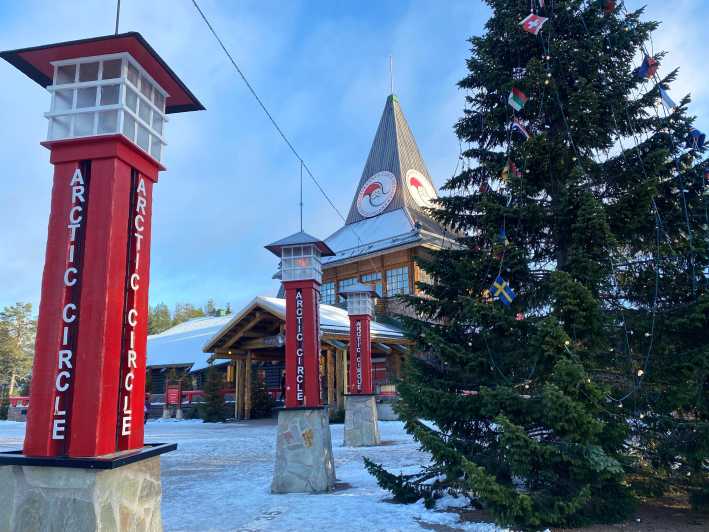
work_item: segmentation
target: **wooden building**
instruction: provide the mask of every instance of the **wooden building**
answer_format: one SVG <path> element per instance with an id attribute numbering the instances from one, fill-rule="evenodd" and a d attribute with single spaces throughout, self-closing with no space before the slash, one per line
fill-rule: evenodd
<path id="1" fill-rule="evenodd" d="M 337 254 L 323 258 L 323 283 L 321 289 L 321 301 L 326 304 L 340 304 L 340 290 L 356 282 L 374 284 L 379 296 L 378 315 L 388 315 L 406 312 L 397 302 L 396 296 L 416 292 L 416 281 L 425 281 L 425 272 L 415 265 L 414 258 L 450 242 L 448 232 L 427 214 L 426 209 L 433 206 L 432 202 L 437 196 L 436 190 L 396 96 L 390 95 L 387 99 L 368 157 L 353 199 L 345 225 L 324 241 Z"/>
<path id="2" fill-rule="evenodd" d="M 379 418 L 386 419 L 392 415 L 386 401 L 396 395 L 394 380 L 400 376 L 402 359 L 412 345 L 394 321 L 395 315 L 407 312 L 396 296 L 415 293 L 417 281 L 425 280 L 425 274 L 414 262 L 414 258 L 451 243 L 450 234 L 426 213 L 437 193 L 396 96 L 391 95 L 387 99 L 371 148 L 353 198 L 345 225 L 324 240 L 336 255 L 323 258 L 323 282 L 321 288 L 321 355 L 320 359 L 322 400 L 332 406 L 331 413 L 344 407 L 343 396 L 347 380 L 347 351 L 349 339 L 349 320 L 339 291 L 357 282 L 373 284 L 379 296 L 372 325 L 373 383 L 382 405 Z M 183 366 L 194 358 L 194 364 L 183 370 L 191 373 L 195 386 L 208 362 L 223 365 L 227 384 L 235 399 L 235 417 L 248 419 L 250 414 L 249 393 L 253 372 L 257 370 L 274 398 L 280 397 L 284 355 L 285 299 L 259 296 L 237 314 L 208 323 L 203 322 L 200 333 L 187 334 L 181 345 L 199 338 L 203 343 L 203 353 L 194 353 L 192 344 L 182 357 L 158 356 L 158 351 L 181 353 L 180 341 L 171 345 L 170 331 L 149 339 L 148 362 L 158 390 L 160 375 L 178 363 Z"/>

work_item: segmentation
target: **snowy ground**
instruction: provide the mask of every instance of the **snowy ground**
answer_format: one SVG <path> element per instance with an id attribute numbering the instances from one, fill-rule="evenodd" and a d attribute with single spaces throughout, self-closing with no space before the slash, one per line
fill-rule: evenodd
<path id="1" fill-rule="evenodd" d="M 363 467 L 362 456 L 366 456 L 394 471 L 412 472 L 427 459 L 407 434 L 399 422 L 380 422 L 382 438 L 388 445 L 360 449 L 343 448 L 343 425 L 332 425 L 332 437 L 337 477 L 340 488 L 331 494 L 313 495 L 272 495 L 269 490 L 275 451 L 275 423 L 262 421 L 233 424 L 204 424 L 199 421 L 148 421 L 146 436 L 147 442 L 178 442 L 178 451 L 162 455 L 163 503 L 163 518 L 166 531 L 255 531 L 268 530 L 287 531 L 320 530 L 342 532 L 423 530 L 492 532 L 500 530 L 492 524 L 460 522 L 458 513 L 445 507 L 460 505 L 462 501 L 444 499 L 435 510 L 426 510 L 422 504 L 402 505 L 384 502 L 390 495 L 381 489 Z M 26 424 L 0 421 L 0 450 L 20 449 Z"/>

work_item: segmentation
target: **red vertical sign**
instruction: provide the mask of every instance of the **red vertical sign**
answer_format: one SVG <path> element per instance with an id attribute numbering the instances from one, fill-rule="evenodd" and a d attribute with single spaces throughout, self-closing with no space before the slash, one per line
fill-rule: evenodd
<path id="1" fill-rule="evenodd" d="M 142 447 L 143 439 L 144 399 L 148 308 L 147 304 L 150 231 L 152 182 L 133 169 L 131 175 L 131 189 L 130 212 L 128 223 L 127 260 L 124 290 L 124 301 L 118 403 L 117 444 L 118 451 Z"/>
<path id="2" fill-rule="evenodd" d="M 372 377 L 371 346 L 370 328 L 371 330 L 371 317 L 367 315 L 350 316 L 349 378 L 348 387 L 349 394 L 373 394 Z"/>
<path id="3" fill-rule="evenodd" d="M 286 295 L 286 408 L 307 407 L 321 407 L 319 368 L 320 335 L 319 330 L 319 284 L 313 280 L 289 281 L 284 283 Z"/>

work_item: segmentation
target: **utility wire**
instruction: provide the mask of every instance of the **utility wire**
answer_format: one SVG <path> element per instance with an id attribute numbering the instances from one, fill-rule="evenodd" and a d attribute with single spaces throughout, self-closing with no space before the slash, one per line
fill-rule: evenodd
<path id="1" fill-rule="evenodd" d="M 283 140 L 297 159 L 299 160 L 303 168 L 327 201 L 343 222 L 347 222 L 344 216 L 327 194 L 308 166 L 283 131 L 271 114 L 246 77 L 204 13 L 201 9 L 196 0 L 191 1 L 215 38 L 248 89 L 268 118 Z"/>

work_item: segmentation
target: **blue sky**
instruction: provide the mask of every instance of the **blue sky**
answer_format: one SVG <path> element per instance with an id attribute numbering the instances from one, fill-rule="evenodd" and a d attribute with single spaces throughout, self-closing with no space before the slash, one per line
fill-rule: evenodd
<path id="1" fill-rule="evenodd" d="M 455 83 L 464 76 L 469 36 L 481 32 L 489 11 L 479 0 L 345 1 L 200 1 L 202 7 L 265 102 L 343 214 L 347 212 L 389 90 L 388 57 L 394 55 L 395 89 L 436 185 L 441 185 L 452 173 L 459 153 L 452 126 L 462 110 L 463 96 Z M 298 229 L 298 163 L 275 132 L 218 47 L 189 0 L 122 0 L 121 31 L 140 31 L 207 107 L 207 111 L 173 115 L 166 129 L 168 144 L 163 161 L 167 167 L 155 189 L 150 301 L 205 303 L 208 298 L 238 306 L 257 294 L 272 295 L 278 286 L 271 278 L 277 260 L 262 246 Z M 4 61 L 0 65 L 0 110 L 0 163 L 4 169 L 0 201 L 0 307 L 19 301 L 39 302 L 52 174 L 47 151 L 38 144 L 45 138 L 48 94 Z M 0 50 L 113 33 L 115 1 L 0 1 Z M 680 65 L 680 77 L 670 92 L 676 100 L 690 91 L 699 129 L 709 130 L 709 92 L 701 42 L 709 6 L 700 0 L 677 0 L 669 11 L 662 0 L 648 0 L 648 15 L 664 23 L 653 39 L 655 48 L 671 51 L 663 62 L 663 71 Z M 305 230 L 323 238 L 341 226 L 341 221 L 310 182 L 305 182 Z"/>

